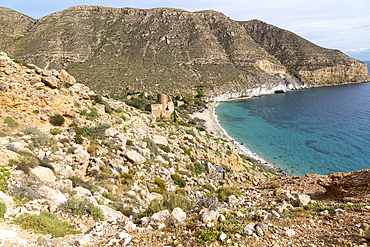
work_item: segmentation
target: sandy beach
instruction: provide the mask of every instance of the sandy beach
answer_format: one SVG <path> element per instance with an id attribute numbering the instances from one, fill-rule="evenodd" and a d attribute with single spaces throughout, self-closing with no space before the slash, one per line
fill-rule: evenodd
<path id="1" fill-rule="evenodd" d="M 197 112 L 191 115 L 193 118 L 197 117 L 204 120 L 208 130 L 210 134 L 214 135 L 217 138 L 221 138 L 229 141 L 231 146 L 236 149 L 240 152 L 245 154 L 255 159 L 261 165 L 267 168 L 272 168 L 276 173 L 276 168 L 273 164 L 269 163 L 260 157 L 255 153 L 243 145 L 242 145 L 229 136 L 225 130 L 219 125 L 216 114 L 215 115 L 215 110 L 219 103 L 217 102 L 214 102 L 207 104 L 208 109 L 206 109 L 202 112 Z"/>

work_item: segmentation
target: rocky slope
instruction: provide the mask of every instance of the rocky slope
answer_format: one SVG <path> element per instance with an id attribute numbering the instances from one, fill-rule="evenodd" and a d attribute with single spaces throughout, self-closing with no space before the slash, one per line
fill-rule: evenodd
<path id="1" fill-rule="evenodd" d="M 238 152 L 232 143 L 215 138 L 189 119 L 179 117 L 177 122 L 163 121 L 120 102 L 100 97 L 83 84 L 75 83 L 74 78 L 64 71 L 50 71 L 14 62 L 1 52 L 0 60 L 0 134 L 0 219 L 0 240 L 0 244 L 6 246 L 202 246 L 367 246 L 370 235 L 369 225 L 370 221 L 369 170 L 345 173 L 337 173 L 326 176 L 308 174 L 303 178 L 279 177 L 261 167 L 253 160 Z M 34 233 L 31 227 L 44 225 L 45 215 L 65 225 L 72 224 L 67 235 L 49 230 Z M 38 218 L 40 223 L 24 224 L 33 217 Z M 56 121 L 57 114 L 65 116 Z M 19 227 L 30 228 L 27 232 Z M 50 227 L 58 228 L 61 224 Z"/>
<path id="2" fill-rule="evenodd" d="M 258 30 L 253 31 L 256 24 L 241 24 L 216 11 L 187 12 L 183 10 L 158 8 L 149 10 L 125 8 L 120 9 L 92 6 L 77 6 L 40 18 L 30 29 L 28 24 L 22 24 L 24 37 L 18 36 L 11 40 L 7 38 L 2 41 L 0 48 L 18 60 L 25 61 L 49 69 L 65 69 L 77 79 L 96 91 L 119 98 L 129 89 L 143 91 L 150 93 L 185 94 L 195 91 L 195 87 L 200 85 L 204 86 L 204 93 L 212 99 L 223 99 L 233 97 L 267 94 L 279 90 L 288 90 L 324 84 L 336 83 L 361 82 L 369 80 L 361 63 L 341 53 L 321 48 L 314 45 L 291 33 L 280 35 L 270 32 L 270 25 L 258 25 Z M 10 26 L 20 25 L 14 19 L 10 14 L 4 13 Z M 265 37 L 272 37 L 264 40 L 263 30 L 270 34 Z M 0 31 L 10 33 L 1 26 Z"/>
<path id="3" fill-rule="evenodd" d="M 309 84 L 314 85 L 339 84 L 345 82 L 353 82 L 368 81 L 367 70 L 366 64 L 354 59 L 350 58 L 338 50 L 331 50 L 320 47 L 304 39 L 289 31 L 281 29 L 258 20 L 253 20 L 241 24 L 250 36 L 270 54 L 279 60 L 282 64 L 286 66 L 287 70 L 301 80 Z"/>

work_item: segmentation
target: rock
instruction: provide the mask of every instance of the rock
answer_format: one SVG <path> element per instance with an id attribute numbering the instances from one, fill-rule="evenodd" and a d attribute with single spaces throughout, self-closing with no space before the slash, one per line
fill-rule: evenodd
<path id="1" fill-rule="evenodd" d="M 49 182 L 53 184 L 55 184 L 55 179 L 56 179 L 52 170 L 48 168 L 39 166 L 32 169 L 31 170 L 29 176 L 34 179 L 40 181 L 45 182 Z"/>
<path id="2" fill-rule="evenodd" d="M 65 70 L 61 70 L 58 76 L 58 78 L 62 84 L 67 84 L 72 86 L 73 85 L 76 83 L 76 79 L 67 73 Z"/>
<path id="3" fill-rule="evenodd" d="M 1 246 L 24 246 L 28 244 L 28 241 L 17 236 L 17 234 L 15 231 L 9 230 L 0 229 L 0 242 Z"/>
<path id="4" fill-rule="evenodd" d="M 25 144 L 21 142 L 12 142 L 8 144 L 7 149 L 13 151 L 13 152 L 17 152 L 25 147 Z"/>
<path id="5" fill-rule="evenodd" d="M 310 196 L 303 194 L 297 194 L 296 197 L 296 199 L 300 207 L 303 207 L 309 204 L 311 200 Z"/>
<path id="6" fill-rule="evenodd" d="M 62 179 L 64 180 L 60 180 L 56 182 L 56 187 L 57 185 L 58 190 L 63 191 L 71 191 L 73 188 L 72 181 L 69 179 Z"/>
<path id="7" fill-rule="evenodd" d="M 153 192 L 149 194 L 147 194 L 147 197 L 150 202 L 151 201 L 156 200 L 161 201 L 163 200 L 163 196 L 160 194 Z"/>
<path id="8" fill-rule="evenodd" d="M 0 56 L 0 67 L 6 67 L 8 63 L 8 62 L 6 58 L 7 57 Z"/>
<path id="9" fill-rule="evenodd" d="M 83 164 L 88 161 L 90 157 L 89 153 L 82 149 L 76 149 L 75 152 L 74 156 L 77 162 L 81 164 Z"/>
<path id="10" fill-rule="evenodd" d="M 364 236 L 366 240 L 367 239 L 369 242 L 370 240 L 370 229 L 369 229 L 365 232 Z"/>
<path id="11" fill-rule="evenodd" d="M 365 223 L 363 223 L 360 225 L 360 229 L 362 229 L 365 233 L 369 228 L 369 224 Z"/>
<path id="12" fill-rule="evenodd" d="M 162 211 L 161 211 L 154 214 L 150 217 L 150 221 L 163 222 L 165 222 L 169 216 L 170 214 L 168 210 L 167 209 Z"/>
<path id="13" fill-rule="evenodd" d="M 37 192 L 44 197 L 49 200 L 56 206 L 58 206 L 68 200 L 67 199 L 59 190 L 56 190 L 46 186 L 43 186 L 39 188 L 38 187 Z"/>
<path id="14" fill-rule="evenodd" d="M 131 190 L 132 191 L 128 191 L 126 194 L 126 196 L 131 197 L 136 197 L 136 192 Z"/>
<path id="15" fill-rule="evenodd" d="M 264 223 L 260 222 L 259 222 L 255 225 L 256 229 L 258 227 L 262 230 L 264 234 L 267 234 L 268 232 L 268 225 Z"/>
<path id="16" fill-rule="evenodd" d="M 0 202 L 5 203 L 7 208 L 7 212 L 8 212 L 13 209 L 13 208 L 15 205 L 13 198 L 5 194 L 4 192 L 0 191 Z"/>
<path id="17" fill-rule="evenodd" d="M 146 162 L 146 159 L 140 154 L 134 150 L 130 150 L 126 152 L 126 157 L 131 161 L 137 164 L 142 164 Z"/>
<path id="18" fill-rule="evenodd" d="M 295 235 L 296 233 L 294 230 L 290 229 L 286 229 L 285 234 L 287 237 L 291 237 Z"/>
<path id="19" fill-rule="evenodd" d="M 1 84 L 0 89 L 2 91 L 7 92 L 9 89 L 9 84 L 5 82 Z"/>
<path id="20" fill-rule="evenodd" d="M 207 212 L 202 215 L 202 222 L 205 223 L 212 222 L 216 222 L 218 219 L 220 215 L 221 214 L 217 211 L 212 210 Z"/>
<path id="21" fill-rule="evenodd" d="M 186 213 L 180 208 L 174 208 L 170 215 L 169 214 L 168 220 L 170 224 L 181 225 L 186 219 Z"/>
<path id="22" fill-rule="evenodd" d="M 111 208 L 105 205 L 98 205 L 98 207 L 102 212 L 103 216 L 109 219 L 112 218 L 120 218 L 125 217 L 122 213 Z"/>
<path id="23" fill-rule="evenodd" d="M 216 169 L 212 163 L 208 162 L 206 162 L 205 165 L 205 169 L 208 174 L 211 174 L 215 172 L 216 170 Z"/>
<path id="24" fill-rule="evenodd" d="M 42 77 L 41 79 L 44 84 L 49 87 L 53 89 L 57 88 L 58 82 L 58 80 L 53 76 L 49 76 L 45 77 Z"/>
<path id="25" fill-rule="evenodd" d="M 256 226 L 255 230 L 256 228 L 256 234 L 260 237 L 264 236 L 264 233 L 262 229 L 258 226 Z"/>
<path id="26" fill-rule="evenodd" d="M 228 204 L 231 206 L 237 206 L 238 204 L 238 200 L 235 195 L 231 195 L 227 198 L 228 200 Z"/>
<path id="27" fill-rule="evenodd" d="M 135 231 L 137 227 L 132 221 L 128 221 L 124 227 L 124 229 L 128 232 Z"/>
<path id="28" fill-rule="evenodd" d="M 92 241 L 93 239 L 91 235 L 90 234 L 86 234 L 88 235 L 85 235 L 81 238 L 77 240 L 76 241 L 77 245 L 84 246 L 85 246 L 89 245 Z"/>
<path id="29" fill-rule="evenodd" d="M 83 201 L 83 200 L 87 200 L 87 198 L 92 196 L 91 192 L 87 189 L 82 187 L 77 187 L 72 190 L 76 192 L 76 193 L 75 197 L 80 200 Z"/>
<path id="30" fill-rule="evenodd" d="M 224 241 L 227 237 L 228 236 L 224 233 L 222 233 L 219 238 L 221 241 Z"/>
<path id="31" fill-rule="evenodd" d="M 164 136 L 157 135 L 153 135 L 153 138 L 152 136 L 153 141 L 157 144 L 161 144 L 166 146 L 168 145 L 168 141 L 166 137 Z"/>
<path id="32" fill-rule="evenodd" d="M 116 128 L 112 127 L 105 130 L 105 136 L 110 137 L 112 137 L 118 134 L 119 132 Z"/>

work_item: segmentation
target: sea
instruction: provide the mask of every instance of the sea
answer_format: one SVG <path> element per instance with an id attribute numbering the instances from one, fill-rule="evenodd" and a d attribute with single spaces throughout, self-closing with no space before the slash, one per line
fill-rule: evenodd
<path id="1" fill-rule="evenodd" d="M 370 169 L 370 83 L 344 85 L 298 90 L 281 94 L 268 95 L 249 99 L 221 102 L 217 107 L 215 112 L 219 123 L 228 135 L 256 157 L 261 158 L 270 165 L 279 168 L 288 175 L 295 176 L 303 176 L 307 173 L 315 173 L 324 175 L 336 172 L 342 172 L 366 169 Z"/>

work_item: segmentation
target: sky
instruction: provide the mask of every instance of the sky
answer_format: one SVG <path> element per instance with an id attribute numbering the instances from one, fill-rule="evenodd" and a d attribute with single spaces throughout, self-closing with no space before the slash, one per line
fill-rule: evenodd
<path id="1" fill-rule="evenodd" d="M 168 0 L 60 0 L 31 0 L 0 0 L 0 6 L 12 9 L 21 13 L 37 19 L 52 13 L 60 11 L 72 6 L 85 5 L 95 5 L 122 8 L 127 7 L 148 9 L 158 7 L 180 8 L 189 11 L 210 10 L 214 10 L 222 12 L 233 20 L 244 21 L 254 19 L 258 19 L 281 28 L 291 31 L 316 44 L 323 47 L 333 49 L 338 49 L 352 57 L 364 61 L 370 61 L 370 0 L 280 0 L 188 0 L 184 1 Z"/>

